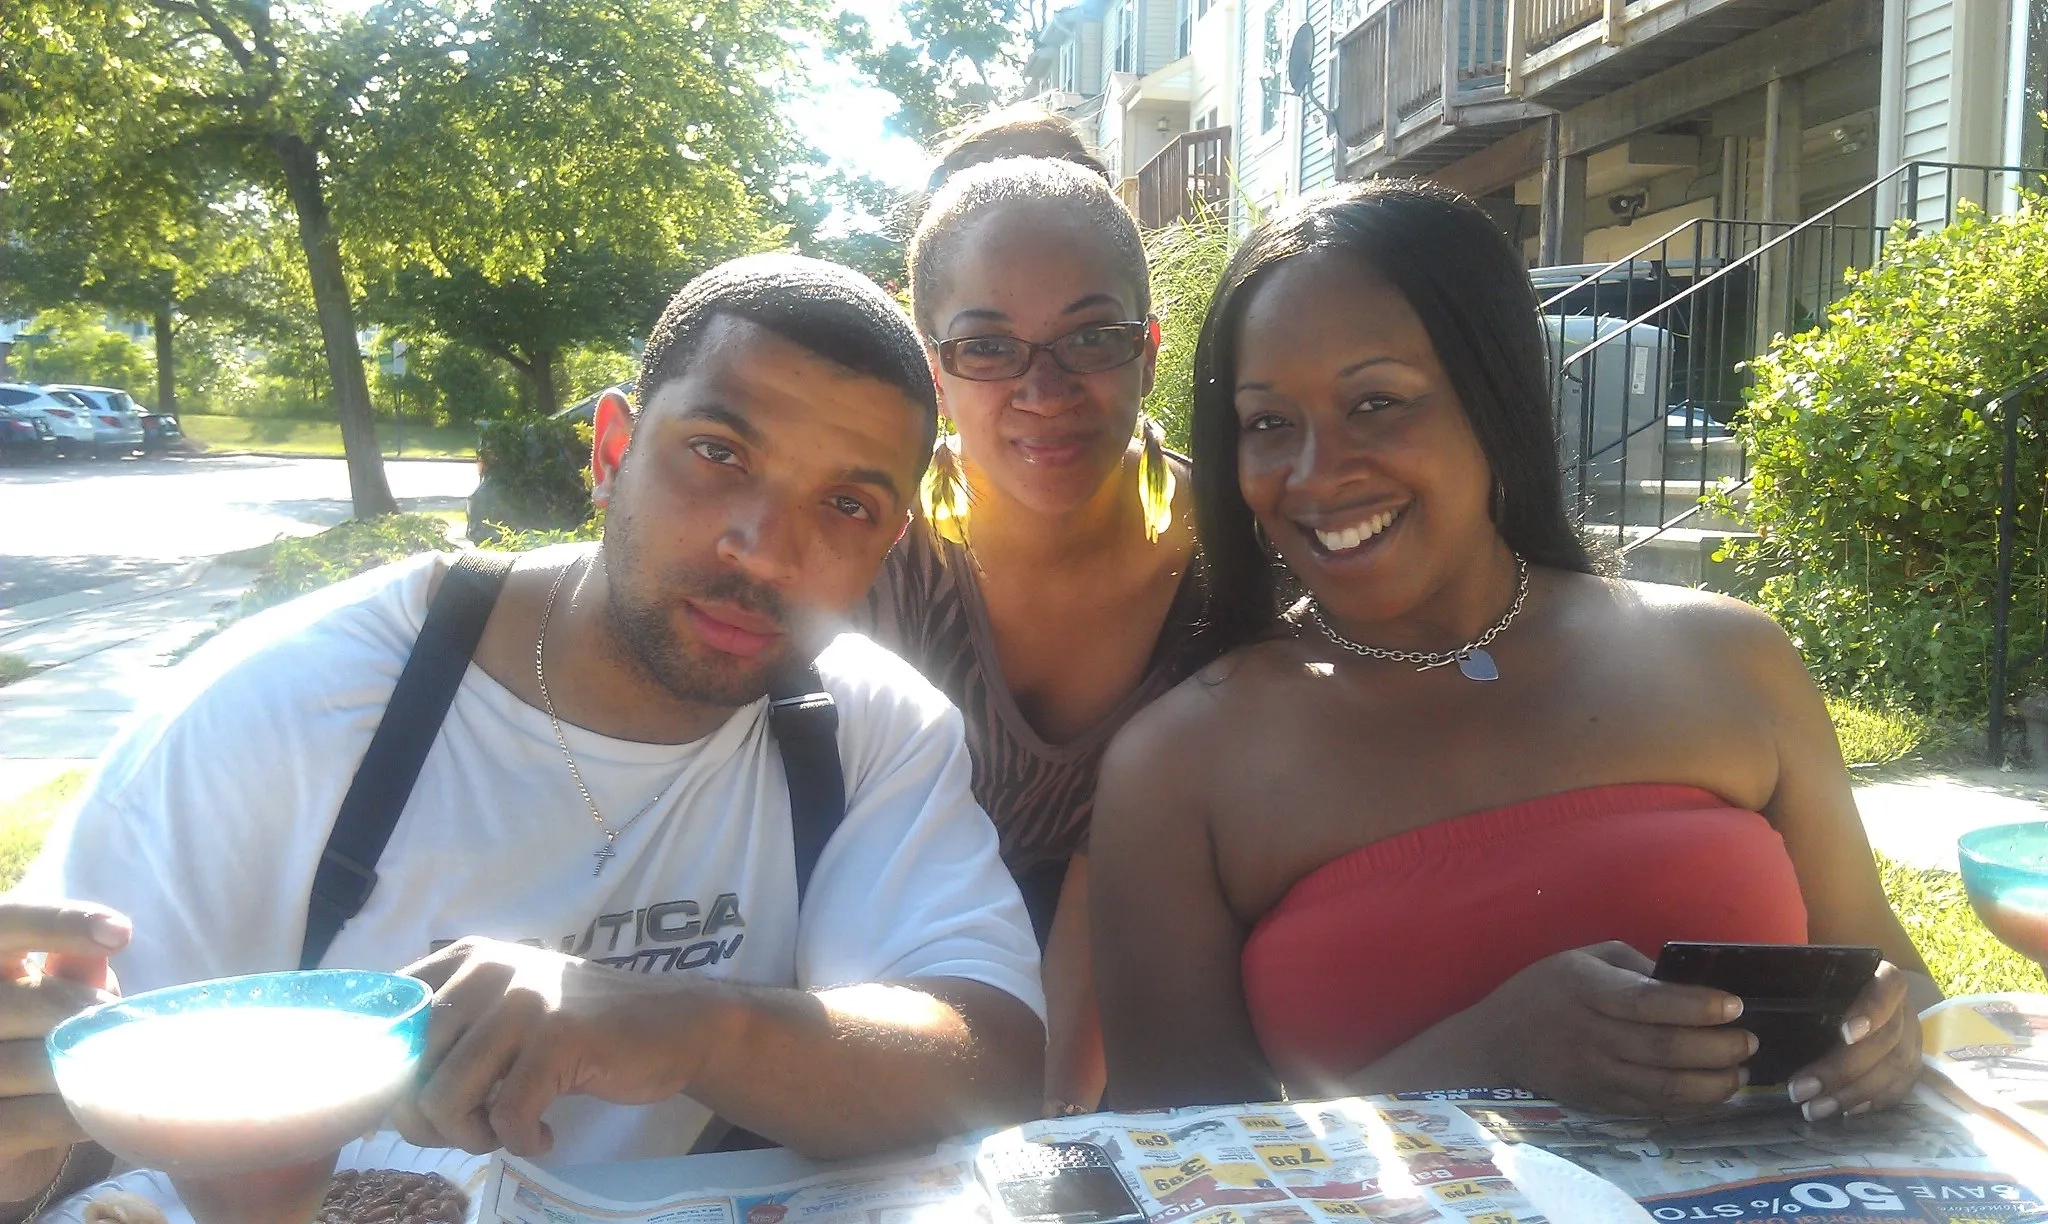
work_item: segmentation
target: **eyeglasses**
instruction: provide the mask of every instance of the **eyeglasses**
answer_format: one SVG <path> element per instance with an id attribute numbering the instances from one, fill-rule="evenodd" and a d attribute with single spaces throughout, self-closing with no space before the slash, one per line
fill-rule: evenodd
<path id="1" fill-rule="evenodd" d="M 1076 375 L 1102 372 L 1128 364 L 1144 352 L 1151 326 L 1147 320 L 1086 325 L 1044 344 L 1033 343 L 1014 336 L 997 334 L 931 340 L 938 350 L 941 368 L 954 376 L 974 381 L 997 381 L 1020 376 L 1027 371 L 1039 351 L 1049 352 L 1058 367 Z"/>

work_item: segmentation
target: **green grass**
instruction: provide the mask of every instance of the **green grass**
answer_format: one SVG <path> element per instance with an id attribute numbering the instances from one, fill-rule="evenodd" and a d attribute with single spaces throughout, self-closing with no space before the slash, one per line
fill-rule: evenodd
<path id="1" fill-rule="evenodd" d="M 1937 982 L 1948 995 L 2048 990 L 2048 981 L 2038 965 L 2001 944 L 1983 925 L 1969 905 L 1960 876 L 1953 872 L 1916 869 L 1877 855 L 1881 883 L 1891 904 Z"/>
<path id="2" fill-rule="evenodd" d="M 29 661 L 21 656 L 9 654 L 0 654 L 0 688 L 25 678 L 34 670 Z"/>
<path id="3" fill-rule="evenodd" d="M 1939 747 L 1943 737 L 1926 718 L 1897 705 L 1877 705 L 1846 698 L 1829 698 L 1826 704 L 1840 743 L 1845 762 L 1851 765 L 1889 764 Z"/>
<path id="4" fill-rule="evenodd" d="M 14 799 L 0 804 L 0 890 L 11 889 L 19 880 L 39 850 L 49 827 L 64 806 L 77 798 L 86 776 L 84 771 L 73 771 L 58 776 L 45 784 Z"/>
<path id="5" fill-rule="evenodd" d="M 180 414 L 180 422 L 186 436 L 215 450 L 249 450 L 338 457 L 343 454 L 339 422 L 333 421 Z M 476 430 L 468 426 L 433 428 L 408 424 L 403 431 L 404 457 L 474 457 Z M 377 427 L 379 445 L 388 458 L 399 454 L 394 445 L 399 439 L 391 421 L 379 421 Z"/>

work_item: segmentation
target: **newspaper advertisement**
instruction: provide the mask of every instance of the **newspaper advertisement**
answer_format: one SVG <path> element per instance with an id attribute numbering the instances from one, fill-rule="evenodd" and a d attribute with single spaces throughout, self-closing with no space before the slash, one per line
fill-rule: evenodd
<path id="1" fill-rule="evenodd" d="M 501 1221 L 507 1224 L 984 1224 L 991 1220 L 989 1201 L 975 1177 L 971 1152 L 953 1147 L 928 1157 L 846 1172 L 828 1173 L 775 1186 L 728 1190 L 691 1188 L 654 1201 L 622 1202 L 571 1185 L 518 1158 L 498 1153 L 484 1188 L 480 1222 Z"/>
<path id="2" fill-rule="evenodd" d="M 2048 994 L 2008 993 L 1959 997 L 1939 1004 L 1922 1013 L 1923 1059 L 1928 1067 L 1978 1106 L 2003 1118 L 2048 1144 Z"/>
<path id="3" fill-rule="evenodd" d="M 1034 1122 L 984 1141 L 979 1158 L 986 1171 L 1009 1145 L 1063 1142 L 1097 1144 L 1114 1162 L 1148 1220 L 1200 1224 L 1312 1224 L 1319 1221 L 1390 1224 L 1537 1224 L 1545 1218 L 1501 1169 L 1488 1133 L 1453 1104 L 1354 1100 L 1185 1110 L 1156 1114 L 1099 1115 Z"/>
<path id="4" fill-rule="evenodd" d="M 1893 1108 L 1808 1124 L 1791 1104 L 1733 1109 L 1706 1119 L 1672 1122 L 1591 1115 L 1521 1093 L 1426 1094 L 1432 1099 L 1460 1098 L 1468 1115 L 1499 1139 L 1529 1143 L 1564 1157 L 1629 1192 L 1657 1221 L 1733 1221 L 1742 1224 L 1980 1224 L 2048 1221 L 2048 1154 L 1993 1120 L 1973 1115 L 1923 1084 L 1909 1100 Z"/>

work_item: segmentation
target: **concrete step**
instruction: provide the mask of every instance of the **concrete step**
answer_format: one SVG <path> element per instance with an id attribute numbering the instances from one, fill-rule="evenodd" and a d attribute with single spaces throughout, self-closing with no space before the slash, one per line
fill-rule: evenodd
<path id="1" fill-rule="evenodd" d="M 1750 502 L 1748 485 L 1738 485 L 1731 479 L 1707 482 L 1707 491 L 1725 490 L 1734 508 L 1732 515 L 1701 505 L 1702 482 L 1697 479 L 1650 479 L 1597 482 L 1593 486 L 1585 517 L 1589 523 L 1657 527 L 1693 510 L 1680 526 L 1705 530 L 1740 531 L 1748 526 L 1742 517 Z"/>
<path id="2" fill-rule="evenodd" d="M 1630 526 L 1623 529 L 1624 547 L 1623 576 L 1635 580 L 1703 588 L 1741 596 L 1749 594 L 1754 581 L 1737 571 L 1732 561 L 1715 561 L 1715 554 L 1730 543 L 1757 539 L 1756 534 L 1748 531 L 1675 527 L 1658 532 L 1648 526 Z M 1611 544 L 1616 539 L 1612 528 L 1595 530 L 1595 539 Z"/>
<path id="3" fill-rule="evenodd" d="M 1746 475 L 1744 453 L 1740 442 L 1733 437 L 1687 438 L 1680 434 L 1674 433 L 1667 438 L 1664 465 L 1665 478 L 1698 480 L 1703 477 L 1709 481 L 1740 479 Z"/>

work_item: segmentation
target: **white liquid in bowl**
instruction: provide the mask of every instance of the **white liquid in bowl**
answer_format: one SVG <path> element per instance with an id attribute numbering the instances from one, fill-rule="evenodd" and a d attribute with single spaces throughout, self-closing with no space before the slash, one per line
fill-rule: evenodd
<path id="1" fill-rule="evenodd" d="M 132 1163 L 173 1172 L 217 1173 L 274 1168 L 327 1156 L 376 1126 L 409 1081 L 416 1061 L 408 1040 L 391 1031 L 391 1020 L 313 1008 L 244 1007 L 211 1009 L 137 1019 L 82 1040 L 57 1066 L 60 1091 L 82 1128 L 105 1146 Z"/>

